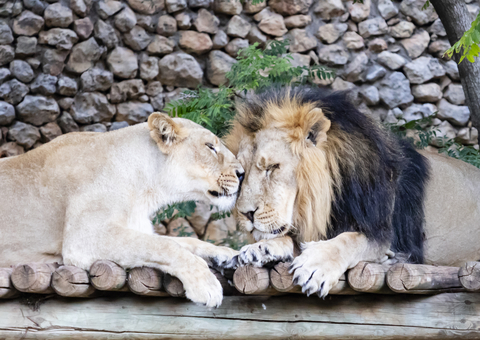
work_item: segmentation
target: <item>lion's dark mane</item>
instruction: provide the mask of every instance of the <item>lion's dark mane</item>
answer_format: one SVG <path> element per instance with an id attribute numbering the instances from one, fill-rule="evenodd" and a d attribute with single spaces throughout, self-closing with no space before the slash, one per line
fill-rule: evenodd
<path id="1" fill-rule="evenodd" d="M 267 102 L 281 102 L 287 96 L 295 96 L 298 103 L 313 103 L 324 111 L 325 115 L 333 124 L 328 134 L 340 138 L 354 140 L 352 151 L 339 153 L 339 167 L 341 178 L 341 187 L 334 188 L 335 198 L 332 203 L 331 220 L 327 237 L 331 238 L 343 232 L 350 231 L 362 232 L 370 239 L 382 243 L 391 242 L 391 248 L 394 252 L 404 254 L 411 263 L 423 263 L 424 192 L 429 175 L 429 167 L 426 159 L 416 151 L 410 143 L 393 135 L 357 109 L 347 98 L 347 93 L 326 91 L 322 89 L 299 88 L 289 91 L 272 88 L 258 95 L 256 99 L 247 103 L 249 115 L 240 119 L 240 124 L 251 133 L 260 129 L 263 109 Z M 354 146 L 363 143 L 362 148 Z"/>

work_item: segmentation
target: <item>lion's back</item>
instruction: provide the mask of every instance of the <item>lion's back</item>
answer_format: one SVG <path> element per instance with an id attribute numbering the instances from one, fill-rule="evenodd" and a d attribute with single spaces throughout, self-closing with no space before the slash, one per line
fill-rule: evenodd
<path id="1" fill-rule="evenodd" d="M 429 152 L 420 152 L 428 159 L 431 170 L 431 175 L 427 187 L 425 201 L 425 262 L 430 264 L 443 265 L 462 265 L 466 260 L 476 261 L 480 259 L 480 249 L 479 245 L 480 237 L 480 170 L 469 164 L 453 158 Z"/>

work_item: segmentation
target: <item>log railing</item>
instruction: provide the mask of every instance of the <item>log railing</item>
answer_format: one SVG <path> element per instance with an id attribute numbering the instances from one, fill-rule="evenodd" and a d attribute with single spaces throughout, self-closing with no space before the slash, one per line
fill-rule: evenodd
<path id="1" fill-rule="evenodd" d="M 72 266 L 59 266 L 55 264 L 34 263 L 21 265 L 11 268 L 0 268 L 0 299 L 17 297 L 19 292 L 46 294 L 56 293 L 60 296 L 86 298 L 98 296 L 104 291 L 132 292 L 138 295 L 164 297 L 162 296 L 184 297 L 185 292 L 181 281 L 154 268 L 144 267 L 131 268 L 128 272 L 112 261 L 100 260 L 94 263 L 88 271 Z M 397 293 L 416 294 L 434 294 L 443 292 L 480 291 L 480 262 L 468 262 L 461 268 L 411 264 L 396 264 L 392 266 L 362 262 L 345 274 L 329 294 L 334 295 L 352 295 L 362 293 L 393 294 Z M 246 266 L 238 268 L 229 281 L 216 270 L 211 269 L 221 283 L 225 295 L 280 295 L 290 293 L 302 293 L 301 288 L 293 283 L 293 276 L 289 272 L 290 263 L 279 263 L 271 268 Z"/>

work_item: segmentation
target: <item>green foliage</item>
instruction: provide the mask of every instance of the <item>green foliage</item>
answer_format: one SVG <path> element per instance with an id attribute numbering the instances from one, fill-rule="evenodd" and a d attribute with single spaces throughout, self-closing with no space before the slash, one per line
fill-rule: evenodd
<path id="1" fill-rule="evenodd" d="M 291 63 L 293 58 L 287 51 L 288 41 L 277 41 L 273 40 L 264 51 L 258 48 L 258 42 L 240 51 L 236 62 L 226 76 L 235 91 L 245 93 L 249 90 L 261 90 L 273 84 L 290 85 L 305 84 L 312 80 L 316 76 L 321 79 L 330 79 L 333 75 L 332 71 L 328 70 L 322 66 L 315 66 L 311 67 L 301 66 L 294 67 Z"/>
<path id="2" fill-rule="evenodd" d="M 229 211 L 225 212 L 218 212 L 212 213 L 210 217 L 210 221 L 214 221 L 223 219 L 231 216 L 231 212 Z M 213 206 L 212 206 L 210 210 L 212 210 Z"/>
<path id="3" fill-rule="evenodd" d="M 435 116 L 430 116 L 425 118 L 410 121 L 403 124 L 385 124 L 394 134 L 402 138 L 409 140 L 415 147 L 419 149 L 423 149 L 427 147 L 432 139 L 436 138 L 438 130 L 431 127 L 433 118 Z M 420 140 L 416 140 L 411 137 L 407 137 L 407 130 L 413 130 L 418 138 Z"/>
<path id="4" fill-rule="evenodd" d="M 233 118 L 235 111 L 235 98 L 251 90 L 260 90 L 273 84 L 294 86 L 311 82 L 316 76 L 320 79 L 328 79 L 333 77 L 333 71 L 319 65 L 311 67 L 301 66 L 293 66 L 290 62 L 294 59 L 287 51 L 289 41 L 280 41 L 272 40 L 263 51 L 257 43 L 239 51 L 237 61 L 227 74 L 228 84 L 217 89 L 203 88 L 199 87 L 195 92 L 190 90 L 183 93 L 183 98 L 172 102 L 166 105 L 165 110 L 169 115 L 187 118 L 207 128 L 214 133 L 220 136 L 224 135 L 228 129 L 229 121 Z"/>
<path id="5" fill-rule="evenodd" d="M 190 237 L 194 235 L 195 233 L 194 231 L 190 232 L 188 232 L 185 230 L 186 228 L 187 227 L 182 224 L 176 228 L 172 229 L 177 233 L 177 237 Z"/>
<path id="6" fill-rule="evenodd" d="M 197 204 L 193 201 L 186 201 L 188 202 L 177 203 L 161 208 L 155 215 L 152 221 L 153 224 L 157 224 L 164 220 L 169 219 L 183 218 L 191 216 L 195 210 Z"/>
<path id="7" fill-rule="evenodd" d="M 463 52 L 461 57 L 459 63 L 463 61 L 465 58 L 472 63 L 475 62 L 475 57 L 478 57 L 480 52 L 480 12 L 476 19 L 472 22 L 471 27 L 468 31 L 466 31 L 460 40 L 456 42 L 453 46 L 443 54 L 446 55 L 450 58 L 452 57 L 454 52 L 459 54 L 463 48 Z"/>
<path id="8" fill-rule="evenodd" d="M 480 152 L 472 146 L 468 146 L 458 143 L 453 139 L 449 139 L 444 142 L 442 147 L 439 151 L 440 153 L 444 153 L 451 157 L 458 159 L 473 165 L 478 168 L 480 168 Z"/>
<path id="9" fill-rule="evenodd" d="M 207 128 L 215 134 L 221 137 L 228 129 L 228 123 L 233 118 L 234 112 L 234 102 L 231 98 L 234 94 L 233 89 L 222 86 L 217 90 L 199 87 L 197 91 L 186 90 L 183 94 L 183 99 L 178 100 L 168 103 L 164 110 L 172 116 L 176 116 L 189 119 Z"/>
<path id="10" fill-rule="evenodd" d="M 415 120 L 402 124 L 385 124 L 385 126 L 391 130 L 395 134 L 400 137 L 408 139 L 416 148 L 421 149 L 427 147 L 433 138 L 438 138 L 440 143 L 443 146 L 439 149 L 439 153 L 444 153 L 451 157 L 458 159 L 473 165 L 478 168 L 480 168 L 480 152 L 472 146 L 466 146 L 459 143 L 453 139 L 449 139 L 444 136 L 439 136 L 439 130 L 431 126 L 434 117 L 433 115 L 426 118 Z M 407 130 L 413 130 L 418 138 L 417 142 L 412 138 L 407 137 Z"/>
<path id="11" fill-rule="evenodd" d="M 227 236 L 227 237 L 222 240 L 221 245 L 229 247 L 236 250 L 239 250 L 245 245 L 249 243 L 245 237 L 245 234 L 237 227 L 238 228 L 234 231 L 228 231 Z"/>

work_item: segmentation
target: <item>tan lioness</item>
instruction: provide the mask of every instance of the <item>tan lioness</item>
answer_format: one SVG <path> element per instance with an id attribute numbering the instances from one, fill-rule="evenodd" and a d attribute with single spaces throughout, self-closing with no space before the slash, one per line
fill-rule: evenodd
<path id="1" fill-rule="evenodd" d="M 145 123 L 108 133 L 70 133 L 25 154 L 0 160 L 0 267 L 33 262 L 57 262 L 88 269 L 97 258 L 111 260 L 126 268 L 141 266 L 154 267 L 179 278 L 183 283 L 188 299 L 211 307 L 221 305 L 223 287 L 209 270 L 207 263 L 221 265 L 238 253 L 226 247 L 218 247 L 196 239 L 167 237 L 154 234 L 150 217 L 160 206 L 188 200 L 206 201 L 224 210 L 234 206 L 243 170 L 239 163 L 214 134 L 189 120 L 169 117 L 160 113 L 153 113 Z"/>
<path id="2" fill-rule="evenodd" d="M 361 113 L 340 93 L 330 93 L 320 89 L 299 89 L 294 91 L 272 90 L 256 97 L 239 107 L 233 129 L 227 139 L 227 145 L 238 157 L 246 171 L 245 178 L 236 207 L 239 223 L 257 239 L 257 243 L 243 247 L 239 256 L 240 263 L 261 266 L 268 262 L 293 259 L 294 243 L 301 249 L 301 254 L 294 260 L 291 269 L 295 280 L 307 294 L 326 295 L 345 271 L 362 261 L 385 262 L 403 261 L 442 265 L 461 265 L 466 261 L 480 260 L 480 170 L 464 162 L 436 154 L 416 151 L 410 143 L 393 136 L 371 118 Z"/>

